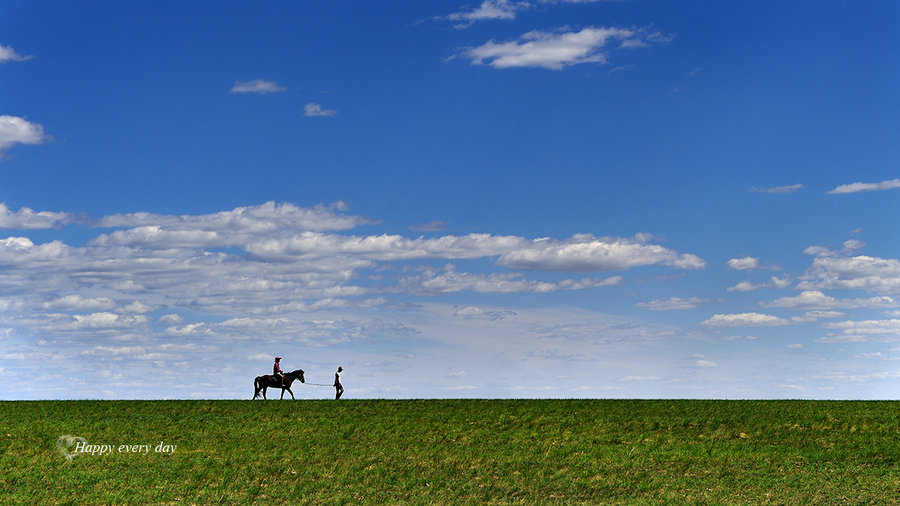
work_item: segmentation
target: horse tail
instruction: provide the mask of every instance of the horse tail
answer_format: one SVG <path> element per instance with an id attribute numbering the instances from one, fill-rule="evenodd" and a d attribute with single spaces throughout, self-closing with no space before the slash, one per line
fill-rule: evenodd
<path id="1" fill-rule="evenodd" d="M 259 377 L 256 377 L 254 381 L 254 394 L 252 399 L 254 400 L 258 397 L 260 388 L 259 387 Z"/>

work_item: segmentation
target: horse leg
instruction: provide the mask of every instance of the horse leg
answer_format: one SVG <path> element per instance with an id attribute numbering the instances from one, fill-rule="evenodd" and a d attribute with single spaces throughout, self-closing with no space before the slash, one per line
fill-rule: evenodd
<path id="1" fill-rule="evenodd" d="M 266 394 L 268 386 L 263 386 L 262 389 L 262 393 L 264 400 L 267 400 Z"/>
<path id="2" fill-rule="evenodd" d="M 287 388 L 287 391 L 291 394 L 292 400 L 295 400 L 294 394 L 292 392 L 290 388 Z M 283 393 L 282 394 L 283 396 Z"/>

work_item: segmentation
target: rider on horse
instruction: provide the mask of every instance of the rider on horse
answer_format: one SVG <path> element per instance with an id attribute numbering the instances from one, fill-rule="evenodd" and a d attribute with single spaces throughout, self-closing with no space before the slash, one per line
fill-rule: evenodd
<path id="1" fill-rule="evenodd" d="M 280 367 L 280 363 L 281 357 L 276 356 L 274 360 L 275 360 L 273 367 L 273 375 L 280 383 L 284 384 L 284 373 Z"/>

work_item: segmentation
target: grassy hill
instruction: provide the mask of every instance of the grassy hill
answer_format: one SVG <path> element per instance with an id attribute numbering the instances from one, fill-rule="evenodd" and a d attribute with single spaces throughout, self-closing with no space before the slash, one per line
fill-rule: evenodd
<path id="1" fill-rule="evenodd" d="M 900 495 L 900 402 L 875 402 L 620 400 L 423 400 L 269 401 L 72 401 L 0 402 L 0 497 L 4 503 L 238 503 L 359 502 L 646 503 L 673 502 L 732 503 L 897 503 Z M 70 453 L 84 440 L 90 445 L 111 447 L 110 453 L 78 454 L 68 461 L 58 449 L 57 442 Z"/>

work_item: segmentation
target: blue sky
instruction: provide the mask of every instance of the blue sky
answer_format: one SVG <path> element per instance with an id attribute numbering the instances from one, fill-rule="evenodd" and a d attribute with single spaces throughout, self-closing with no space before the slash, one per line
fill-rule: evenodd
<path id="1" fill-rule="evenodd" d="M 896 161 L 900 152 L 900 6 L 893 2 L 699 2 L 558 0 L 457 2 L 11 2 L 0 8 L 0 398 L 248 398 L 253 376 L 268 372 L 277 353 L 287 369 L 302 368 L 313 383 L 327 383 L 342 364 L 347 397 L 522 397 L 895 398 L 900 381 L 900 175 Z M 297 397 L 328 398 L 328 388 L 303 386 Z"/>

